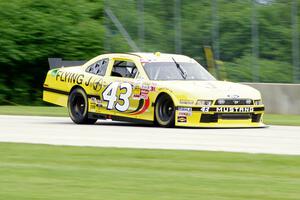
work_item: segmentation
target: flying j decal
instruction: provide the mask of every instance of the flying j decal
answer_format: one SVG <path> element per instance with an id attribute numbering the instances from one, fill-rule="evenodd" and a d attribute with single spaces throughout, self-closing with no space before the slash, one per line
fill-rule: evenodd
<path id="1" fill-rule="evenodd" d="M 108 110 L 112 110 L 114 108 L 121 112 L 128 110 L 130 103 L 129 98 L 132 94 L 132 85 L 128 83 L 124 83 L 114 82 L 107 86 L 107 87 L 103 92 L 102 94 L 103 100 L 108 102 L 107 104 L 107 108 Z M 118 101 L 115 105 L 115 103 L 118 99 L 119 100 L 123 101 L 123 104 L 120 104 Z M 118 97 L 117 96 L 118 87 L 120 89 L 120 93 Z"/>
<path id="2" fill-rule="evenodd" d="M 80 84 L 79 85 L 83 83 L 84 76 L 83 74 L 79 74 L 68 72 L 58 71 L 56 74 L 56 78 L 57 82 L 58 80 L 63 82 L 74 83 Z"/>
<path id="3" fill-rule="evenodd" d="M 95 80 L 91 83 L 93 88 L 93 90 L 98 91 L 100 91 L 102 88 L 103 79 L 97 79 Z"/>
<path id="4" fill-rule="evenodd" d="M 87 80 L 89 81 L 85 81 L 85 86 L 89 86 L 90 82 L 92 78 L 92 76 Z"/>

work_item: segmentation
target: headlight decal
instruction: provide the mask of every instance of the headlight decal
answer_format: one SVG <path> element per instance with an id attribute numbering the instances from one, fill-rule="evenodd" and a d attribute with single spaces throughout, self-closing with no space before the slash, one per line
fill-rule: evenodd
<path id="1" fill-rule="evenodd" d="M 189 100 L 181 99 L 179 102 L 180 104 L 185 105 L 191 105 L 195 102 L 193 100 Z"/>
<path id="2" fill-rule="evenodd" d="M 254 105 L 263 105 L 263 104 L 262 100 L 255 100 L 254 103 Z"/>
<path id="3" fill-rule="evenodd" d="M 198 101 L 197 99 L 196 105 L 203 106 L 211 106 L 213 101 L 211 100 L 203 100 L 199 99 Z"/>

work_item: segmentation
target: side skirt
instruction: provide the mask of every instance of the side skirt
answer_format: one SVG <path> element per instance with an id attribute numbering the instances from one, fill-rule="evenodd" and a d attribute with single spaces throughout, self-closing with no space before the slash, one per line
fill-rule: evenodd
<path id="1" fill-rule="evenodd" d="M 154 122 L 149 120 L 136 119 L 127 117 L 115 116 L 103 114 L 96 113 L 90 112 L 88 114 L 88 118 L 95 119 L 111 119 L 115 121 L 120 121 L 136 123 L 145 124 L 154 124 Z"/>

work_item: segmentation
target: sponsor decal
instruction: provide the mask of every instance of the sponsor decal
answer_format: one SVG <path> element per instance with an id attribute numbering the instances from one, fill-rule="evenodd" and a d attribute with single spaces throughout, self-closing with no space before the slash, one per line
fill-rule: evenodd
<path id="1" fill-rule="evenodd" d="M 96 79 L 98 80 L 94 80 L 92 83 L 93 90 L 97 91 L 97 92 L 101 90 L 102 89 L 102 85 L 103 79 Z"/>
<path id="2" fill-rule="evenodd" d="M 91 97 L 91 109 L 95 109 L 95 107 L 99 107 L 97 108 L 102 107 L 102 101 L 101 100 L 94 97 Z"/>
<path id="3" fill-rule="evenodd" d="M 216 110 L 216 112 L 220 112 L 225 113 L 230 112 L 243 113 L 247 113 L 254 112 L 254 108 L 252 107 L 217 107 Z"/>
<path id="4" fill-rule="evenodd" d="M 177 122 L 184 123 L 188 122 L 187 121 L 187 116 L 178 116 L 177 118 Z"/>
<path id="5" fill-rule="evenodd" d="M 192 100 L 180 100 L 180 104 L 187 105 L 191 105 L 195 102 Z"/>
<path id="6" fill-rule="evenodd" d="M 180 116 L 191 116 L 191 113 L 179 111 L 178 114 Z"/>
<path id="7" fill-rule="evenodd" d="M 149 90 L 150 89 L 150 85 L 141 85 L 141 89 L 145 90 Z"/>
<path id="8" fill-rule="evenodd" d="M 147 99 L 149 95 L 149 92 L 155 91 L 156 87 L 156 85 L 154 84 L 143 83 L 143 79 L 139 79 L 134 81 L 133 85 L 135 85 L 134 90 L 139 94 L 135 95 L 134 93 L 133 99 L 138 99 L 136 100 L 143 99 Z"/>
<path id="9" fill-rule="evenodd" d="M 178 107 L 178 111 L 184 111 L 191 112 L 192 110 L 192 108 L 188 107 Z"/>
<path id="10" fill-rule="evenodd" d="M 141 89 L 140 92 L 140 98 L 143 99 L 147 99 L 148 98 L 149 90 Z"/>
<path id="11" fill-rule="evenodd" d="M 192 114 L 192 108 L 184 107 L 178 107 L 178 115 L 181 116 L 191 116 Z"/>
<path id="12" fill-rule="evenodd" d="M 91 103 L 96 103 L 97 99 L 98 98 L 92 97 L 91 98 Z"/>
<path id="13" fill-rule="evenodd" d="M 154 85 L 146 85 L 142 84 L 141 87 L 142 90 L 155 91 L 156 86 Z"/>
<path id="14" fill-rule="evenodd" d="M 141 98 L 140 94 L 134 94 L 132 97 L 132 99 L 136 100 L 140 100 Z"/>
<path id="15" fill-rule="evenodd" d="M 93 111 L 91 112 L 95 111 L 96 103 L 96 98 L 95 97 L 91 97 L 90 110 L 91 111 Z"/>
<path id="16" fill-rule="evenodd" d="M 154 91 L 155 91 L 155 86 L 152 85 L 142 84 L 140 86 L 136 86 L 134 90 L 135 91 L 136 91 L 134 95 L 133 93 L 132 99 L 137 100 L 143 99 L 145 100 L 149 98 L 149 92 Z"/>
<path id="17" fill-rule="evenodd" d="M 96 104 L 97 107 L 102 107 L 102 101 L 99 99 L 97 99 Z"/>
<path id="18" fill-rule="evenodd" d="M 58 81 L 58 80 L 62 82 L 72 83 L 80 85 L 83 83 L 84 75 L 82 74 L 71 73 L 71 72 L 58 71 L 56 74 L 56 81 Z"/>
<path id="19" fill-rule="evenodd" d="M 155 91 L 156 90 L 156 86 L 152 86 L 154 85 L 150 86 L 150 91 Z"/>
<path id="20" fill-rule="evenodd" d="M 227 95 L 228 98 L 239 98 L 239 95 L 229 95 L 231 94 Z"/>
<path id="21" fill-rule="evenodd" d="M 149 92 L 149 90 L 143 89 L 141 89 L 141 94 L 148 94 Z"/>

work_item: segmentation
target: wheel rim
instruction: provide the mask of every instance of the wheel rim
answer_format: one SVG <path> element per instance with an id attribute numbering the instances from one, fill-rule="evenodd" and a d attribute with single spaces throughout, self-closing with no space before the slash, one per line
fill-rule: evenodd
<path id="1" fill-rule="evenodd" d="M 161 105 L 160 107 L 159 105 L 159 118 L 163 121 L 169 121 L 172 117 L 174 111 L 174 107 L 173 103 L 171 99 L 166 99 L 168 100 L 163 101 Z"/>
<path id="2" fill-rule="evenodd" d="M 77 117 L 83 117 L 83 116 L 85 112 L 85 102 L 83 96 L 79 95 L 75 95 L 77 96 L 74 96 L 74 98 L 72 102 L 72 111 L 73 111 L 72 113 Z"/>

